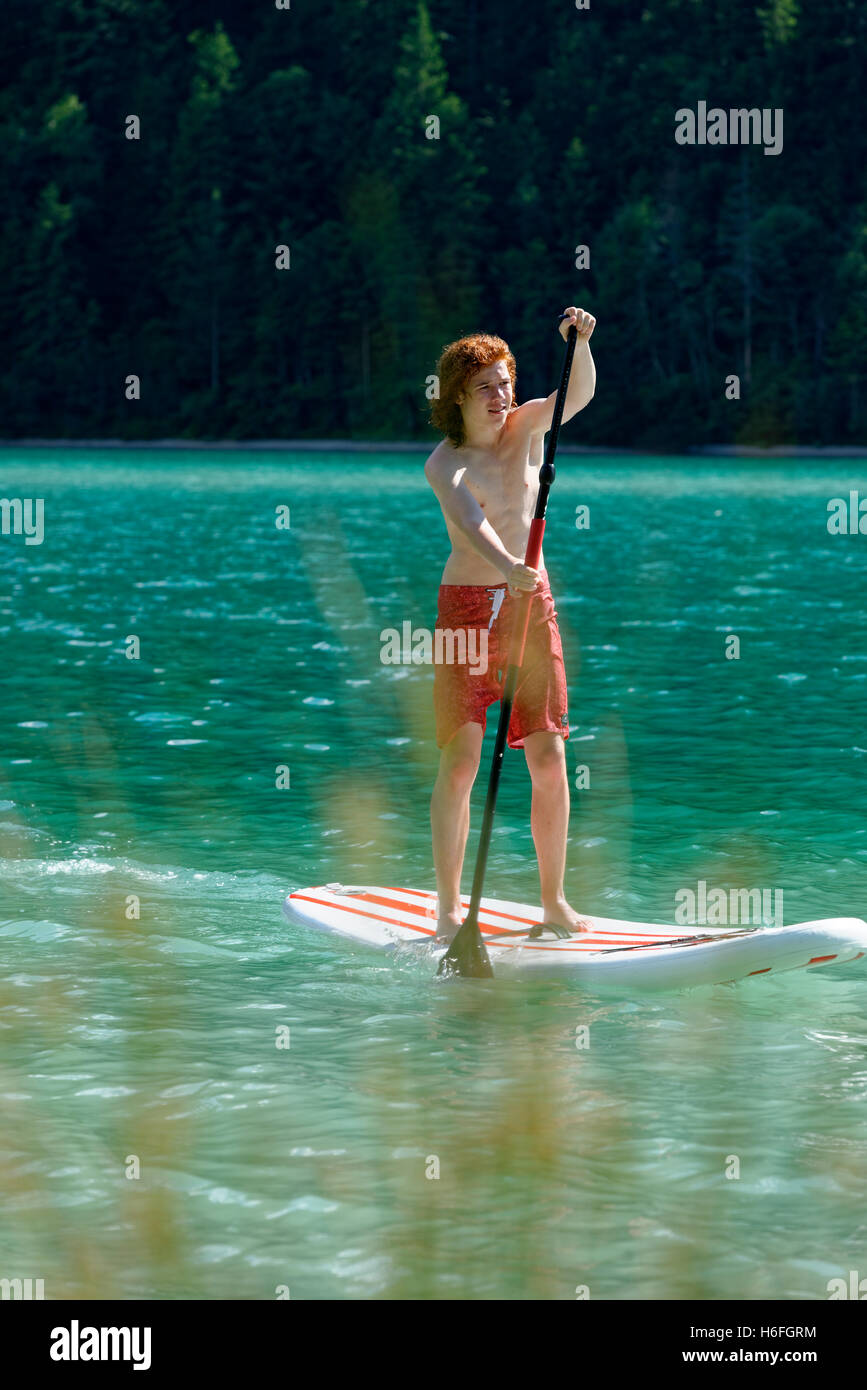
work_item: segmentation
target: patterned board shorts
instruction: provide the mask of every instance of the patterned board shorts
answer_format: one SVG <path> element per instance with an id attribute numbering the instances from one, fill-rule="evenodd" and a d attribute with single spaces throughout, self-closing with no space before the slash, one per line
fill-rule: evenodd
<path id="1" fill-rule="evenodd" d="M 440 585 L 436 630 L 466 633 L 465 650 L 478 655 L 487 641 L 486 670 L 480 660 L 437 660 L 435 664 L 434 693 L 437 744 L 442 749 L 462 725 L 473 721 L 485 729 L 487 707 L 501 698 L 508 664 L 511 630 L 520 601 L 510 597 L 506 584 L 494 586 Z M 527 640 L 512 711 L 507 740 L 509 747 L 520 748 L 530 733 L 551 730 L 568 739 L 567 689 L 560 634 L 547 573 L 542 571 L 542 588 L 532 596 Z M 455 646 L 442 643 L 443 653 L 454 655 Z"/>

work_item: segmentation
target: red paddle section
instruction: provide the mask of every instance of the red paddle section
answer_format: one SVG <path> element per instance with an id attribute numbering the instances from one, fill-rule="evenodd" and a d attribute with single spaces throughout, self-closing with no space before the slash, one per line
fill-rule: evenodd
<path id="1" fill-rule="evenodd" d="M 516 640 L 514 650 L 510 651 L 510 664 L 522 665 L 529 624 L 532 595 L 527 594 L 523 599 L 516 620 L 516 632 L 512 640 Z M 531 568 L 537 568 L 540 557 L 546 519 L 534 517 L 531 522 L 524 563 Z"/>

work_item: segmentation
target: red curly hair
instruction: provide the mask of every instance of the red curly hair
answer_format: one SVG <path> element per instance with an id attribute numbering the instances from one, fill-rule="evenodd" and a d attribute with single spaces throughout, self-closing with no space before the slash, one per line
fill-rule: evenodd
<path id="1" fill-rule="evenodd" d="M 507 343 L 495 335 L 477 333 L 448 344 L 443 350 L 437 365 L 437 374 L 439 381 L 439 397 L 431 402 L 430 418 L 432 425 L 458 447 L 464 442 L 465 434 L 462 412 L 457 399 L 465 390 L 469 381 L 477 372 L 502 360 L 506 363 L 512 386 L 512 409 L 516 408 L 516 363 Z"/>

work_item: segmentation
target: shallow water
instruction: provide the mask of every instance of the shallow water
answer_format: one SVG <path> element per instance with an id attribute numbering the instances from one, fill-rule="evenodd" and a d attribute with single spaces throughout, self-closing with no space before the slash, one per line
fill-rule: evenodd
<path id="1" fill-rule="evenodd" d="M 574 1298 L 579 1285 L 604 1298 L 827 1298 L 827 1280 L 866 1268 L 867 971 L 860 965 L 673 995 L 594 997 L 572 985 L 433 981 L 425 960 L 383 961 L 287 928 L 279 904 L 290 888 L 331 880 L 431 885 L 426 802 L 435 771 L 429 668 L 380 663 L 383 628 L 432 626 L 445 538 L 419 457 L 3 450 L 3 495 L 45 498 L 45 542 L 0 535 L 0 629 L 4 658 L 0 792 L 0 1277 L 44 1278 L 47 1297 L 271 1297 L 284 1285 L 294 1298 Z M 697 885 L 783 889 L 785 921 L 867 913 L 867 537 L 828 535 L 826 502 L 858 486 L 855 464 L 561 458 L 545 544 L 570 677 L 569 768 L 590 767 L 591 789 L 574 793 L 567 887 L 575 907 L 609 916 L 671 922 L 678 889 Z M 536 887 L 524 760 L 511 753 L 506 764 L 487 884 L 490 893 L 532 902 Z M 579 503 L 590 505 L 590 531 L 573 525 Z M 740 660 L 724 658 L 729 633 L 741 637 Z M 275 527 L 275 508 L 291 507 L 291 529 Z M 589 1048 L 576 1047 L 576 1029 L 590 1024 Z M 126 658 L 128 636 L 139 637 L 140 659 Z"/>

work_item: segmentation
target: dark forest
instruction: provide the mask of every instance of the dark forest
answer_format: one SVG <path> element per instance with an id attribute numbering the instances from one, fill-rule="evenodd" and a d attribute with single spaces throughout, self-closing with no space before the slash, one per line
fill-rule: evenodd
<path id="1" fill-rule="evenodd" d="M 6 437 L 429 439 L 425 390 L 443 343 L 477 329 L 506 337 L 518 359 L 518 400 L 553 390 L 561 346 L 554 320 L 572 302 L 596 315 L 597 394 L 567 442 L 652 449 L 719 443 L 828 445 L 864 442 L 867 325 L 867 129 L 863 120 L 867 10 L 860 0 L 593 0 L 586 10 L 560 0 L 527 5 L 510 0 L 309 0 L 172 4 L 159 0 L 8 0 L 3 4 L 0 287 L 0 434 Z M 756 144 L 682 145 L 675 140 L 675 112 L 699 104 L 784 111 L 784 148 L 772 155 Z M 731 375 L 740 378 L 740 399 L 726 398 Z M 576 269 L 576 248 L 585 246 L 590 265 Z"/>

